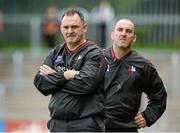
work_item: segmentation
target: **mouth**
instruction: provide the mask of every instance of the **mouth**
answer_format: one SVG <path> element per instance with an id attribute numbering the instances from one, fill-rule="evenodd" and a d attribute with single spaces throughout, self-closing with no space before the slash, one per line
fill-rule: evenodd
<path id="1" fill-rule="evenodd" d="M 67 37 L 73 37 L 77 35 L 73 33 L 69 33 L 68 35 L 67 33 Z"/>
<path id="2" fill-rule="evenodd" d="M 124 39 L 120 39 L 120 42 L 125 43 L 127 41 Z"/>
<path id="3" fill-rule="evenodd" d="M 71 34 L 69 35 L 66 36 L 68 37 L 74 37 L 76 35 Z"/>
<path id="4" fill-rule="evenodd" d="M 66 37 L 70 39 L 72 39 L 76 37 L 73 35 L 69 36 Z"/>
<path id="5" fill-rule="evenodd" d="M 126 38 L 120 38 L 120 40 L 125 41 L 126 41 Z"/>

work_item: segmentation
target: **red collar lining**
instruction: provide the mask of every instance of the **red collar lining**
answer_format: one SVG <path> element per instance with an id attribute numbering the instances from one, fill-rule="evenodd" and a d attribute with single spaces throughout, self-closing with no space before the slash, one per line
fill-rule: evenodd
<path id="1" fill-rule="evenodd" d="M 68 52 L 75 52 L 82 48 L 83 47 L 91 41 L 87 40 L 86 41 L 73 50 L 70 50 L 67 46 L 66 44 L 66 50 L 67 48 Z"/>
<path id="2" fill-rule="evenodd" d="M 116 57 L 114 52 L 113 47 L 110 49 L 113 60 L 119 60 L 119 61 L 123 60 L 129 56 L 130 55 L 132 51 L 131 50 L 125 55 L 119 59 Z"/>

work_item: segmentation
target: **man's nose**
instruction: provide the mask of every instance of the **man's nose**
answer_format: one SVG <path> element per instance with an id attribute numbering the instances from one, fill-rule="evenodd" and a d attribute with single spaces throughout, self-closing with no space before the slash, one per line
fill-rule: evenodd
<path id="1" fill-rule="evenodd" d="M 126 33 L 126 31 L 124 30 L 122 30 L 121 35 L 125 35 Z"/>
<path id="2" fill-rule="evenodd" d="M 68 28 L 68 33 L 72 33 L 73 31 L 73 29 L 72 28 Z"/>

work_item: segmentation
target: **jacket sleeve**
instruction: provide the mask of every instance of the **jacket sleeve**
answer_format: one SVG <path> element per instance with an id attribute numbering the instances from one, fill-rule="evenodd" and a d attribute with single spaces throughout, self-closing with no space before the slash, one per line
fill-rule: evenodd
<path id="1" fill-rule="evenodd" d="M 86 58 L 85 63 L 81 70 L 80 69 L 80 73 L 73 78 L 74 79 L 69 80 L 61 90 L 62 91 L 68 93 L 70 93 L 76 95 L 85 95 L 94 92 L 94 91 L 100 83 L 100 82 L 104 77 L 104 76 L 106 69 L 106 63 L 103 55 L 99 52 L 91 52 Z"/>
<path id="2" fill-rule="evenodd" d="M 146 88 L 145 93 L 147 94 L 148 98 L 148 104 L 146 109 L 142 113 L 142 114 L 145 118 L 147 123 L 147 126 L 150 126 L 156 122 L 161 116 L 164 112 L 166 108 L 167 93 L 165 89 L 164 85 L 155 68 L 151 66 L 148 70 L 147 72 L 148 74 L 146 76 L 148 75 L 148 77 L 146 81 Z"/>
<path id="3" fill-rule="evenodd" d="M 46 96 L 55 92 L 56 92 L 59 87 L 63 86 L 66 81 L 66 79 L 64 77 L 64 73 L 62 72 L 57 72 L 52 74 L 46 75 L 40 75 L 38 70 L 38 72 L 35 77 L 34 80 L 34 84 L 39 91 L 44 95 Z M 49 55 L 46 58 L 43 64 L 46 64 L 47 65 L 53 69 L 54 69 L 53 62 L 53 51 L 51 51 Z"/>

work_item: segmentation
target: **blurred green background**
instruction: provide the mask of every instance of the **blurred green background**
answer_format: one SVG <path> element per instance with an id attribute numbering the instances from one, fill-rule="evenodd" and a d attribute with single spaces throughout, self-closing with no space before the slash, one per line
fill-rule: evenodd
<path id="1" fill-rule="evenodd" d="M 132 19 L 136 23 L 137 27 L 137 34 L 138 38 L 135 47 L 142 48 L 149 48 L 172 49 L 176 50 L 180 48 L 180 41 L 179 37 L 180 33 L 180 22 L 179 18 L 180 10 L 180 2 L 177 0 L 108 0 L 114 10 L 115 14 L 114 21 L 118 19 L 123 17 Z M 32 25 L 37 23 L 40 24 L 40 29 L 35 29 L 39 32 L 40 41 L 35 43 L 40 43 L 41 47 L 45 46 L 42 35 L 42 26 L 41 26 L 45 12 L 49 5 L 53 5 L 57 7 L 60 12 L 63 8 L 74 7 L 79 7 L 84 8 L 88 13 L 90 17 L 92 9 L 100 3 L 100 0 L 88 0 L 84 1 L 80 0 L 68 0 L 64 1 L 60 0 L 45 0 L 47 1 L 39 0 L 0 0 L 0 10 L 3 15 L 3 24 L 4 22 L 3 30 L 0 34 L 0 48 L 28 48 L 32 48 L 32 30 L 37 27 Z M 90 29 L 88 33 L 88 38 L 99 44 L 97 37 L 96 28 L 96 23 L 92 23 L 91 21 L 88 21 Z M 59 33 L 56 38 L 57 42 L 58 43 L 62 41 L 62 37 Z M 109 27 L 113 27 L 113 21 L 107 24 Z M 107 34 L 109 34 L 111 30 L 109 30 Z M 106 46 L 110 44 L 105 44 Z"/>

